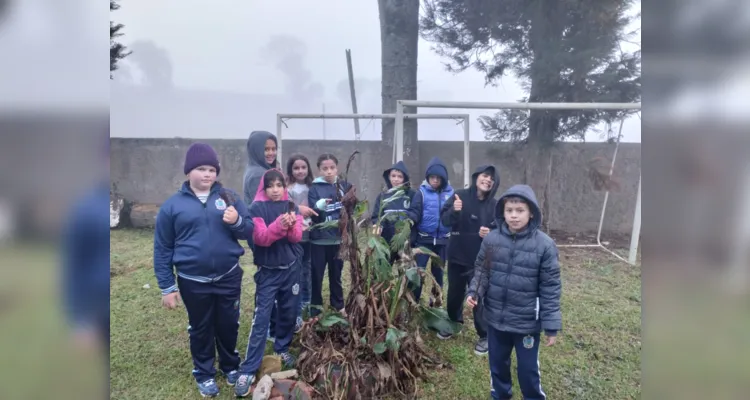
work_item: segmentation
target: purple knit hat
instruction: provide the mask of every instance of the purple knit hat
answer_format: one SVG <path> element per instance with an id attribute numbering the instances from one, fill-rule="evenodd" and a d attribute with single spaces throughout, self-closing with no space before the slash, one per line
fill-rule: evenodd
<path id="1" fill-rule="evenodd" d="M 220 166 L 217 154 L 210 145 L 202 143 L 193 143 L 187 151 L 185 159 L 184 172 L 186 175 L 195 168 L 206 165 L 215 167 L 218 176 L 220 170 Z"/>

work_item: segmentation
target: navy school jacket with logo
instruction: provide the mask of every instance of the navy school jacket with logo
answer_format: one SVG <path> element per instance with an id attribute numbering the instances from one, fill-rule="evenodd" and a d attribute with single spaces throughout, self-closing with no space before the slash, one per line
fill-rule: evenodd
<path id="1" fill-rule="evenodd" d="M 215 182 L 204 205 L 189 187 L 189 183 L 185 181 L 179 191 L 164 202 L 161 206 L 156 219 L 154 242 L 154 268 L 159 287 L 164 294 L 175 290 L 175 269 L 178 275 L 190 276 L 193 280 L 208 281 L 222 276 L 236 266 L 244 251 L 238 240 L 247 240 L 252 234 L 253 225 L 246 206 L 237 193 L 228 189 L 224 189 L 220 183 Z M 228 206 L 220 196 L 222 190 L 227 191 L 235 200 L 234 206 L 240 216 L 237 223 L 231 226 L 222 221 L 224 211 Z"/>
<path id="2" fill-rule="evenodd" d="M 312 216 L 312 221 L 314 225 L 325 221 L 338 220 L 340 217 L 340 212 L 342 205 L 341 201 L 346 192 L 352 185 L 345 181 L 339 181 L 342 190 L 337 190 L 335 184 L 328 183 L 322 177 L 318 177 L 313 182 L 308 194 L 308 202 L 310 206 L 314 208 L 319 216 Z M 341 236 L 338 227 L 324 229 L 314 229 L 310 231 L 310 241 L 315 244 L 339 244 Z M 322 199 L 332 199 L 329 203 L 322 208 L 319 208 L 316 203 Z"/>

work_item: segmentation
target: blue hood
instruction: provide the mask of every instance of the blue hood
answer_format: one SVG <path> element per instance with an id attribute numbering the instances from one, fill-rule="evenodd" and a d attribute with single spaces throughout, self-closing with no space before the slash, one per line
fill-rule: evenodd
<path id="1" fill-rule="evenodd" d="M 428 162 L 425 174 L 425 179 L 427 182 L 430 175 L 436 175 L 442 178 L 441 184 L 439 188 L 440 191 L 444 190 L 448 184 L 448 180 L 449 181 L 447 168 L 440 158 L 434 157 Z"/>
<path id="2" fill-rule="evenodd" d="M 532 231 L 538 229 L 542 221 L 542 214 L 537 199 L 533 190 L 530 186 L 523 184 L 519 184 L 513 186 L 503 193 L 503 194 L 498 201 L 496 208 L 496 216 L 498 226 L 502 226 L 505 224 L 504 217 L 504 199 L 508 197 L 519 197 L 525 200 L 529 203 L 531 215 L 534 217 L 530 219 L 528 227 Z"/>
<path id="3" fill-rule="evenodd" d="M 404 176 L 404 184 L 410 182 L 408 171 L 404 162 L 402 161 L 397 161 L 391 168 L 387 169 L 383 172 L 383 177 L 388 188 L 392 188 L 392 186 L 389 179 L 389 175 L 392 170 L 396 170 L 401 172 Z"/>

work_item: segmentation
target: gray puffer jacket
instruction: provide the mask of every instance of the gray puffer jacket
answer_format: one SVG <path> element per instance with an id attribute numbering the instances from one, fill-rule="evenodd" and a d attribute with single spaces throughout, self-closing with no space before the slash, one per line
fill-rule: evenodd
<path id="1" fill-rule="evenodd" d="M 498 330 L 523 334 L 529 334 L 544 331 L 550 336 L 554 336 L 562 327 L 560 306 L 561 286 L 557 247 L 553 240 L 537 228 L 541 225 L 542 216 L 533 190 L 528 185 L 515 185 L 503 194 L 498 201 L 496 211 L 498 229 L 493 230 L 484 238 L 475 263 L 474 275 L 467 294 L 482 302 L 484 308 L 483 317 L 489 325 Z M 503 200 L 510 196 L 523 198 L 528 202 L 532 216 L 527 227 L 523 231 L 513 234 L 504 220 L 504 209 Z"/>

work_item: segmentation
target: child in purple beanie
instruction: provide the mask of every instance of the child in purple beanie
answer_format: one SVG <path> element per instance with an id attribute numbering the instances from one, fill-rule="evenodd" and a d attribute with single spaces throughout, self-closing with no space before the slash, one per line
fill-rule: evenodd
<path id="1" fill-rule="evenodd" d="M 220 165 L 216 152 L 207 144 L 195 143 L 188 149 L 183 170 L 187 178 L 178 192 L 161 205 L 156 221 L 154 244 L 154 270 L 162 296 L 162 305 L 168 309 L 175 309 L 181 297 L 188 313 L 190 349 L 194 366 L 193 372 L 201 395 L 214 398 L 220 392 L 215 380 L 216 371 L 214 364 L 218 349 L 219 367 L 231 386 L 236 382 L 240 359 L 236 347 L 239 326 L 241 285 L 243 273 L 238 260 L 245 252 L 238 240 L 246 240 L 252 235 L 253 225 L 246 206 L 237 193 L 224 187 L 217 181 Z"/>

